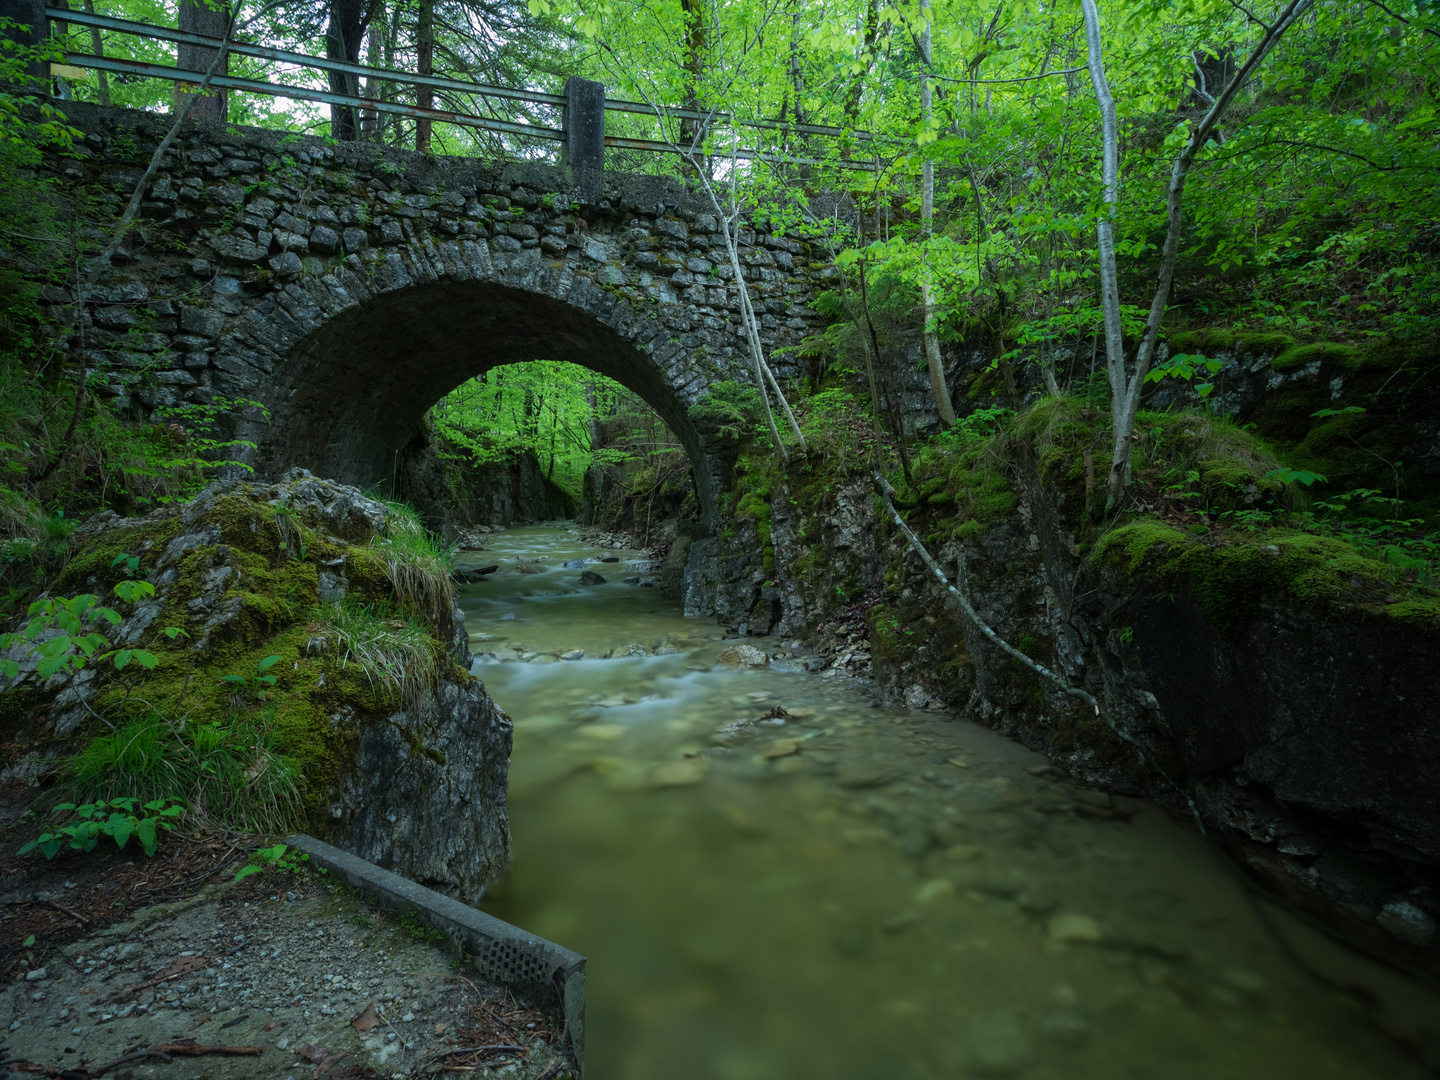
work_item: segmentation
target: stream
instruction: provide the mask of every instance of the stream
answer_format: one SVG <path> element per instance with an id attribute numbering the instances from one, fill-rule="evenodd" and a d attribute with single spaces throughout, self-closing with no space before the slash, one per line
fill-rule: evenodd
<path id="1" fill-rule="evenodd" d="M 603 551 L 582 541 L 577 527 L 560 523 L 494 533 L 462 565 L 501 564 L 488 580 L 459 589 L 479 678 L 516 723 L 509 792 L 515 867 L 482 904 L 491 913 L 588 956 L 587 1073 L 594 1080 L 886 1080 L 1015 1076 L 1035 1080 L 1401 1079 L 1428 1075 L 1383 1035 L 1354 997 L 1317 978 L 1280 939 L 1220 856 L 1189 826 L 1150 803 L 1084 788 L 998 733 L 950 714 L 878 707 L 864 682 L 805 671 L 802 648 L 772 639 L 730 639 L 716 623 L 687 618 L 634 565 L 642 553 Z M 783 655 L 764 668 L 716 665 L 721 650 L 745 644 Z M 582 569 L 603 574 L 605 584 L 581 586 Z"/>

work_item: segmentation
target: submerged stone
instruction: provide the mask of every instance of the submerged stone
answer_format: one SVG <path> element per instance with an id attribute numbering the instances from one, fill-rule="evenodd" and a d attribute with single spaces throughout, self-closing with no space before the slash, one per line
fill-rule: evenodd
<path id="1" fill-rule="evenodd" d="M 725 666 L 742 667 L 759 667 L 766 666 L 769 661 L 767 655 L 760 649 L 748 644 L 730 646 L 720 652 L 717 658 L 717 663 Z"/>

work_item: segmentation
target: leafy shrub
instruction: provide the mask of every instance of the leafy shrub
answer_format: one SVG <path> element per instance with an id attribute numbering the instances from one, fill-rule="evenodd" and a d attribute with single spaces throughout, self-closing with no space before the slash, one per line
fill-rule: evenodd
<path id="1" fill-rule="evenodd" d="M 689 416 L 698 423 L 710 427 L 723 439 L 740 440 L 753 433 L 757 425 L 763 420 L 764 408 L 760 392 L 753 384 L 728 379 L 713 383 L 708 393 L 687 410 Z"/>
<path id="2" fill-rule="evenodd" d="M 52 859 L 65 847 L 86 852 L 93 851 L 102 836 L 109 836 L 122 851 L 132 835 L 138 840 L 147 856 L 153 856 L 158 847 L 160 831 L 174 829 L 173 819 L 183 816 L 185 807 L 163 798 L 144 803 L 139 814 L 135 811 L 141 800 L 131 797 L 122 797 L 79 805 L 67 803 L 54 807 L 57 814 L 73 813 L 77 820 L 45 832 L 20 848 L 18 854 L 23 855 L 37 849 L 47 860 Z"/>

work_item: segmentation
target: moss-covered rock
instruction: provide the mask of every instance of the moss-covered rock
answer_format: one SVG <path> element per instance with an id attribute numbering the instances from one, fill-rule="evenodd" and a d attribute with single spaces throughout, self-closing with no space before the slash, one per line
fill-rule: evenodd
<path id="1" fill-rule="evenodd" d="M 279 806 L 226 824 L 302 828 L 427 884 L 473 899 L 509 865 L 509 837 L 505 798 L 511 725 L 472 676 L 462 617 L 418 523 L 404 508 L 370 499 L 357 490 L 294 470 L 278 484 L 217 483 L 193 500 L 132 520 L 101 514 L 79 530 L 76 554 L 57 580 L 55 593 L 112 595 L 117 582 L 130 575 L 154 585 L 154 595 L 135 604 L 110 634 L 114 646 L 148 649 L 158 661 L 152 670 L 90 667 L 68 683 L 57 676 L 40 688 L 27 673 L 1 696 L 3 720 L 23 732 L 33 775 L 46 773 L 72 787 L 78 781 L 63 763 L 97 739 L 111 739 L 106 726 L 162 725 L 178 751 L 193 753 L 203 740 L 253 741 L 258 750 L 248 773 L 290 776 L 295 791 Z M 196 790 L 169 790 L 157 779 L 155 788 L 109 794 L 170 794 L 194 802 L 197 813 L 217 815 L 219 807 Z M 247 815 L 245 792 L 236 792 L 225 813 Z M 152 780 L 137 772 L 132 787 Z"/>

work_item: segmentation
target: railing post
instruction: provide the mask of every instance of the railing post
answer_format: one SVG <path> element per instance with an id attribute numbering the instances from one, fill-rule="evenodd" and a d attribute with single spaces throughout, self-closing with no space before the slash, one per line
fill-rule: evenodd
<path id="1" fill-rule="evenodd" d="M 567 80 L 564 93 L 566 101 L 563 116 L 562 164 L 571 168 L 579 195 L 587 202 L 598 202 L 603 192 L 604 150 L 604 112 L 605 88 L 603 84 L 573 76 Z"/>
<path id="2" fill-rule="evenodd" d="M 6 18 L 23 25 L 29 29 L 12 28 L 0 31 L 0 35 L 27 49 L 34 49 L 47 43 L 50 37 L 48 22 L 45 14 L 46 0 L 0 0 L 0 18 Z M 51 92 L 51 86 L 48 62 L 37 60 L 25 66 L 25 74 L 36 82 L 21 87 L 21 91 L 49 96 Z"/>

